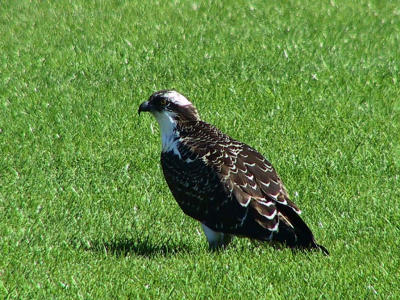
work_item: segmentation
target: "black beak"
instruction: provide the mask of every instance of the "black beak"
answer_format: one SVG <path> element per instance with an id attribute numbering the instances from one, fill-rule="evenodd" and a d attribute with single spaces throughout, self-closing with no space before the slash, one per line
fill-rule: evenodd
<path id="1" fill-rule="evenodd" d="M 139 116 L 142 111 L 147 112 L 145 111 L 150 111 L 152 107 L 150 103 L 148 102 L 150 101 L 145 101 L 147 102 L 143 102 L 139 107 L 138 112 Z"/>

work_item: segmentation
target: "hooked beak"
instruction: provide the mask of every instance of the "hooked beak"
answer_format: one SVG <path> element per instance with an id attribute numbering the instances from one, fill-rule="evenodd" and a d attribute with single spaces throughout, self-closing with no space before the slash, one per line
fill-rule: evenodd
<path id="1" fill-rule="evenodd" d="M 150 101 L 145 101 L 147 102 L 143 102 L 139 107 L 138 112 L 139 116 L 142 111 L 146 112 L 151 111 L 152 106 L 151 105 L 149 102 Z"/>

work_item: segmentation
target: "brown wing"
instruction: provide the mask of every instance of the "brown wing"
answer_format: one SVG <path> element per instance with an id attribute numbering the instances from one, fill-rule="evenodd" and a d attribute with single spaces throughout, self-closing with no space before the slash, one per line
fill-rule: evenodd
<path id="1" fill-rule="evenodd" d="M 300 210 L 290 199 L 281 180 L 272 166 L 260 153 L 250 147 L 227 136 L 214 127 L 206 123 L 199 121 L 182 123 L 179 128 L 180 137 L 177 145 L 178 151 L 162 153 L 161 162 L 165 178 L 176 200 L 185 213 L 203 223 L 213 230 L 231 234 L 240 235 L 261 240 L 275 240 L 285 243 L 290 247 L 313 248 L 321 248 L 323 252 L 328 253 L 326 249 L 316 243 L 310 230 L 299 216 Z"/>
<path id="2" fill-rule="evenodd" d="M 202 201 L 202 210 L 208 213 L 194 216 L 193 209 L 189 212 L 181 206 L 184 211 L 197 219 L 202 220 L 208 226 L 216 230 L 249 236 L 260 239 L 272 239 L 272 232 L 277 232 L 280 220 L 291 226 L 290 222 L 278 208 L 277 203 L 289 207 L 297 214 L 299 210 L 295 204 L 290 201 L 287 193 L 280 179 L 270 163 L 260 154 L 250 147 L 227 136 L 214 127 L 204 122 L 194 122 L 190 124 L 186 123 L 184 127 L 180 128 L 181 138 L 181 144 L 179 151 L 182 155 L 180 161 L 191 161 L 192 165 L 189 170 L 187 164 L 177 168 L 184 172 L 183 180 L 192 182 L 185 185 L 197 187 L 203 184 L 213 182 L 214 188 L 200 196 L 195 200 L 187 194 L 194 191 L 180 192 L 179 197 L 181 204 L 185 198 L 192 203 Z M 174 179 L 168 179 L 171 190 L 176 189 Z M 202 172 L 195 176 L 190 173 L 202 168 Z M 173 191 L 175 198 L 177 198 L 177 191 Z M 201 207 L 199 204 L 191 204 L 195 207 Z M 206 178 L 206 181 L 201 181 L 200 177 Z"/>
<path id="3" fill-rule="evenodd" d="M 289 207 L 294 210 L 297 214 L 301 214 L 299 208 L 290 200 L 287 192 L 281 180 L 271 164 L 259 153 L 256 150 L 244 144 L 234 160 L 232 165 L 225 165 L 221 171 L 221 177 L 224 181 L 232 183 L 234 187 L 233 191 L 242 206 L 250 205 L 262 215 L 266 214 L 269 216 L 276 213 L 276 204 L 281 204 Z M 247 202 L 251 196 L 250 204 Z"/>

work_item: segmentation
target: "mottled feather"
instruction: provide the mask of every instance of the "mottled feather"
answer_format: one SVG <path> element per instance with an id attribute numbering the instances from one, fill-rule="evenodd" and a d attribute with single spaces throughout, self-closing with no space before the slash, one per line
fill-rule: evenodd
<path id="1" fill-rule="evenodd" d="M 300 212 L 297 206 L 290 200 L 283 184 L 273 167 L 264 157 L 255 150 L 247 145 L 231 138 L 210 124 L 200 121 L 178 122 L 180 159 L 171 152 L 163 152 L 161 156 L 161 162 L 166 180 L 176 200 L 185 213 L 205 224 L 216 231 L 223 229 L 224 232 L 240 235 L 262 240 L 271 240 L 275 236 L 271 234 L 279 235 L 279 222 L 285 222 L 289 227 L 293 227 L 285 213 L 279 213 L 277 204 L 285 205 L 297 214 Z M 189 159 L 190 163 L 185 162 Z"/>

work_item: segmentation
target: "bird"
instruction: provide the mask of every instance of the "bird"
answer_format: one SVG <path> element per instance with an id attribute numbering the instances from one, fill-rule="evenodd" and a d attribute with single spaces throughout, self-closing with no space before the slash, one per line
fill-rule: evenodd
<path id="1" fill-rule="evenodd" d="M 269 242 L 273 245 L 282 245 L 295 250 L 318 250 L 329 256 L 328 250 L 317 243 L 312 232 L 300 216 L 301 211 L 291 199 L 281 179 L 270 162 L 252 147 L 232 138 L 212 125 L 202 121 L 196 108 L 186 97 L 174 90 L 161 90 L 152 94 L 147 101 L 140 104 L 138 112 L 150 112 L 158 122 L 161 136 L 161 165 L 165 180 L 174 198 L 184 213 L 200 222 L 211 250 L 225 249 L 235 236 L 244 237 L 263 242 Z"/>

